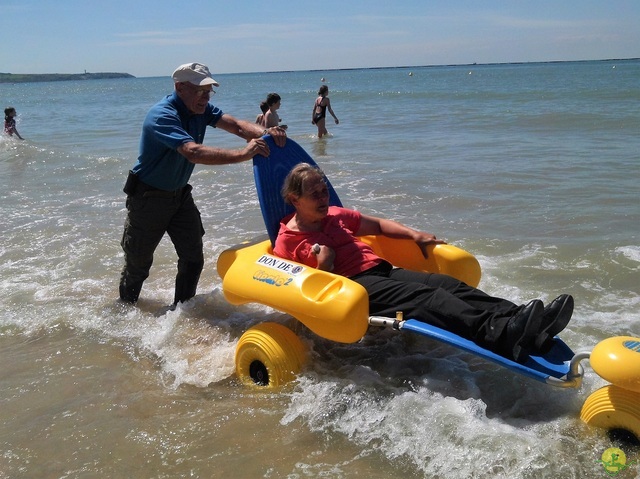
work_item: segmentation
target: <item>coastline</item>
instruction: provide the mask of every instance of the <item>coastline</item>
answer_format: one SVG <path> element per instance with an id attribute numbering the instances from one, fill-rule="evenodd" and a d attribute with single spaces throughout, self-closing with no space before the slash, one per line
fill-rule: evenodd
<path id="1" fill-rule="evenodd" d="M 91 73 L 86 72 L 81 74 L 22 74 L 0 73 L 0 83 L 20 83 L 41 82 L 60 81 L 83 80 L 117 79 L 124 78 L 136 78 L 132 75 L 127 73 L 115 73 L 111 72 Z"/>
<path id="2" fill-rule="evenodd" d="M 220 72 L 219 75 L 224 74 L 260 74 L 312 72 L 351 71 L 371 70 L 423 68 L 462 67 L 497 66 L 526 66 L 540 64 L 584 63 L 598 63 L 635 61 L 640 60 L 640 56 L 630 58 L 618 58 L 570 60 L 528 61 L 498 62 L 474 63 L 437 64 L 417 65 L 381 66 L 363 67 L 356 67 L 334 68 L 320 69 L 316 68 L 307 70 L 284 70 L 262 71 L 232 72 Z"/>
<path id="3" fill-rule="evenodd" d="M 218 75 L 239 74 L 269 74 L 311 72 L 349 71 L 395 69 L 454 67 L 463 67 L 523 65 L 573 63 L 612 62 L 633 61 L 640 60 L 640 56 L 633 58 L 617 58 L 586 60 L 563 60 L 520 62 L 461 63 L 457 64 L 409 65 L 389 66 L 358 67 L 300 70 L 286 70 L 239 72 L 219 72 Z M 22 74 L 0 73 L 0 84 L 41 82 L 60 81 L 137 78 L 129 73 L 110 72 L 86 73 L 76 74 L 63 74 L 59 73 L 41 74 Z M 159 76 L 141 77 L 144 78 L 155 78 Z"/>

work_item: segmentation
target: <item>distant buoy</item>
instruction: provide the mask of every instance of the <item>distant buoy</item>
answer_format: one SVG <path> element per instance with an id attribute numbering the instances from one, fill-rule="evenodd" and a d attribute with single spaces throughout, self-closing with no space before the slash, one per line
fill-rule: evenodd
<path id="1" fill-rule="evenodd" d="M 469 70 L 468 75 L 472 75 L 472 71 L 470 71 Z"/>
<path id="2" fill-rule="evenodd" d="M 323 76 L 320 81 L 324 83 L 325 81 L 326 83 L 326 80 Z"/>
<path id="3" fill-rule="evenodd" d="M 409 76 L 413 76 L 413 72 L 409 72 Z"/>

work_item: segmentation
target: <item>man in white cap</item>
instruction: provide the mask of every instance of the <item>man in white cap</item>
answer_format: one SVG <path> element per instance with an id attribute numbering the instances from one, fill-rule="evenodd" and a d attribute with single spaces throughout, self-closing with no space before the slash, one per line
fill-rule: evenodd
<path id="1" fill-rule="evenodd" d="M 219 85 L 212 77 L 208 67 L 200 63 L 190 63 L 179 66 L 173 73 L 174 91 L 150 109 L 143 123 L 139 158 L 129 174 L 124 190 L 127 195 L 127 217 L 121 244 L 125 254 L 125 264 L 121 276 L 119 291 L 121 300 L 132 303 L 137 301 L 144 281 L 148 276 L 152 264 L 154 251 L 165 233 L 169 234 L 178 256 L 178 267 L 173 305 L 187 300 L 195 295 L 204 260 L 202 236 L 204 232 L 199 212 L 193 200 L 188 182 L 196 164 L 219 165 L 243 162 L 258 154 L 269 157 L 269 147 L 261 137 L 270 133 L 278 146 L 285 146 L 286 132 L 278 127 L 266 129 L 255 123 L 237 119 L 223 112 L 208 101 Z M 247 141 L 246 145 L 238 149 L 226 149 L 202 145 L 207 126 L 220 128 Z"/>

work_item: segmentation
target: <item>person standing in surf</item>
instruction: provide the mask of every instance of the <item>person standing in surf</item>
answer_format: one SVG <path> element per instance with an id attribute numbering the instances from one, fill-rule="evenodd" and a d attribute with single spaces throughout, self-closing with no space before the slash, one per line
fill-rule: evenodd
<path id="1" fill-rule="evenodd" d="M 14 107 L 7 107 L 4 111 L 5 115 L 4 132 L 10 136 L 16 135 L 20 140 L 25 140 L 19 133 L 16 127 L 15 117 L 17 113 Z"/>
<path id="2" fill-rule="evenodd" d="M 263 123 L 266 128 L 280 126 L 284 129 L 287 129 L 286 125 L 280 125 L 281 120 L 277 112 L 281 105 L 281 98 L 279 94 L 275 93 L 269 93 L 266 98 L 267 110 L 265 111 Z"/>
<path id="3" fill-rule="evenodd" d="M 339 120 L 332 110 L 330 100 L 328 96 L 329 89 L 327 85 L 322 85 L 317 93 L 319 95 L 314 104 L 312 112 L 312 124 L 316 125 L 318 129 L 318 138 L 328 134 L 326 127 L 326 111 L 328 110 L 331 115 L 334 119 L 336 125 L 339 124 Z"/>
<path id="4" fill-rule="evenodd" d="M 259 125 L 264 126 L 264 118 L 265 114 L 269 109 L 269 108 L 266 101 L 261 101 L 260 106 L 261 114 L 257 115 L 255 122 L 255 123 Z"/>
<path id="5" fill-rule="evenodd" d="M 279 147 L 286 144 L 286 132 L 277 126 L 268 129 L 251 122 L 234 118 L 208 102 L 219 85 L 212 77 L 208 67 L 200 63 L 188 63 L 178 67 L 173 73 L 174 91 L 150 109 L 143 123 L 138 160 L 130 172 L 125 185 L 127 217 L 121 242 L 125 263 L 121 276 L 119 288 L 120 300 L 135 304 L 152 265 L 154 252 L 166 232 L 175 246 L 178 259 L 173 306 L 194 297 L 204 263 L 203 242 L 204 229 L 199 211 L 194 202 L 188 182 L 196 164 L 211 165 L 226 165 L 250 160 L 257 154 L 269 157 L 269 146 L 262 137 L 269 133 Z M 229 149 L 202 145 L 207 126 L 221 129 L 248 141 L 241 149 Z"/>

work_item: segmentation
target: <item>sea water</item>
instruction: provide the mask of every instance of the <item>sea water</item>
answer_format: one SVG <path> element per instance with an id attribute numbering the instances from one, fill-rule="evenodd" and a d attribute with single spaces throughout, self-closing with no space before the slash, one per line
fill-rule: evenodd
<path id="1" fill-rule="evenodd" d="M 170 312 L 177 258 L 167 237 L 160 245 L 137 307 L 125 306 L 116 301 L 123 256 L 119 243 L 126 212 L 122 186 L 137 154 L 141 123 L 150 106 L 172 90 L 170 77 L 0 85 L 1 102 L 18 110 L 17 128 L 26 139 L 0 138 L 0 365 L 0 478 L 172 477 L 275 478 L 425 477 L 586 478 L 606 477 L 599 458 L 615 439 L 580 422 L 579 411 L 587 396 L 605 384 L 586 364 L 582 388 L 562 390 L 525 378 L 456 349 L 415 335 L 373 330 L 359 343 L 346 345 L 325 340 L 297 327 L 311 358 L 295 382 L 279 391 L 242 387 L 234 376 L 234 347 L 242 332 L 267 319 L 295 326 L 289 317 L 259 304 L 236 307 L 225 302 L 215 260 L 223 249 L 265 233 L 249 164 L 196 168 L 191 181 L 204 224 L 206 262 L 196 298 Z M 538 297 L 547 302 L 562 292 L 574 294 L 577 309 L 562 337 L 575 351 L 587 351 L 611 335 L 640 335 L 640 60 L 541 64 L 456 66 L 214 75 L 221 85 L 211 101 L 231 115 L 252 121 L 269 91 L 282 95 L 280 114 L 291 138 L 301 144 L 325 170 L 346 205 L 369 214 L 391 218 L 432 233 L 475 254 L 483 268 L 482 290 L 522 303 Z M 310 113 L 323 77 L 339 124 L 327 117 L 329 136 L 318 141 Z M 243 140 L 211 128 L 204 143 L 229 148 L 243 148 Z M 630 460 L 640 454 L 630 444 L 625 451 Z"/>

